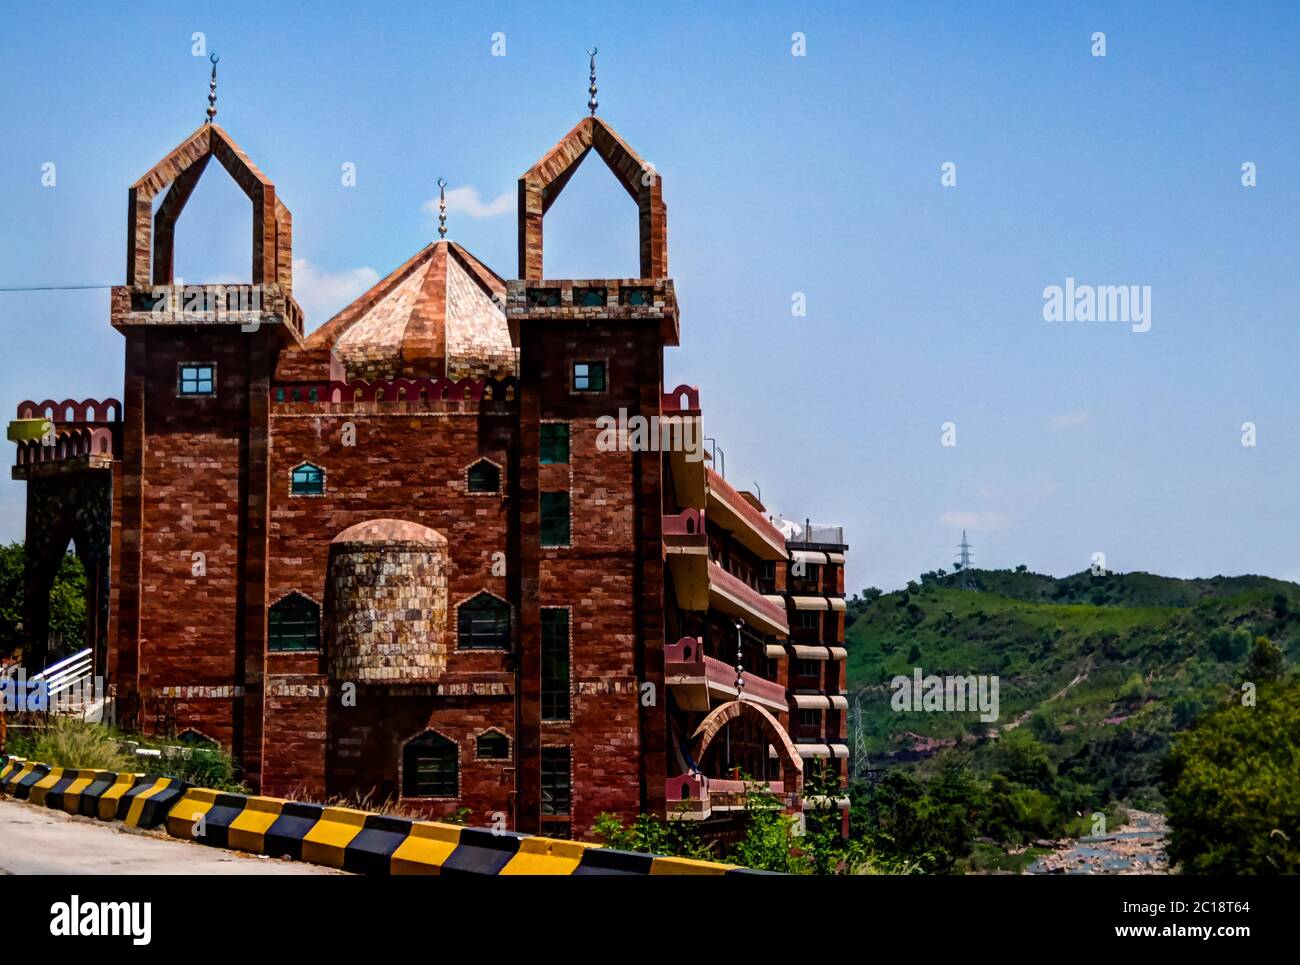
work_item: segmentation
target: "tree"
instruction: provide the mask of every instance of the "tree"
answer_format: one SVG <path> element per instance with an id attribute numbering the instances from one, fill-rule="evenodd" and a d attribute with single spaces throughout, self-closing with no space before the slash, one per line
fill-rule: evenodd
<path id="1" fill-rule="evenodd" d="M 1265 636 L 1260 636 L 1256 639 L 1247 664 L 1247 676 L 1254 682 L 1272 682 L 1282 679 L 1284 667 L 1284 659 L 1281 649 Z"/>
<path id="2" fill-rule="evenodd" d="M 1251 644 L 1251 634 L 1244 628 L 1233 629 L 1226 627 L 1220 627 L 1210 632 L 1207 638 L 1207 643 L 1211 651 L 1219 661 L 1229 661 L 1237 659 L 1247 652 Z"/>
<path id="3" fill-rule="evenodd" d="M 998 740 L 993 757 L 996 771 L 1004 775 L 1011 782 L 1045 791 L 1051 789 L 1054 772 L 1046 747 L 1026 729 L 1018 728 L 1003 734 Z"/>
<path id="4" fill-rule="evenodd" d="M 79 649 L 84 636 L 85 620 L 85 577 L 82 565 L 74 554 L 66 553 L 62 561 L 50 592 L 50 635 Z M 0 548 L 0 654 L 10 654 L 22 644 L 23 635 L 20 629 L 23 618 L 24 580 L 24 545 L 16 542 Z"/>
<path id="5" fill-rule="evenodd" d="M 1167 848 L 1171 861 L 1179 863 L 1184 873 L 1233 875 L 1246 874 L 1300 874 L 1300 782 L 1295 779 L 1296 760 L 1300 758 L 1300 683 L 1287 686 L 1267 685 L 1260 689 L 1256 706 L 1228 705 L 1205 717 L 1178 738 L 1164 770 L 1164 785 L 1171 831 Z"/>

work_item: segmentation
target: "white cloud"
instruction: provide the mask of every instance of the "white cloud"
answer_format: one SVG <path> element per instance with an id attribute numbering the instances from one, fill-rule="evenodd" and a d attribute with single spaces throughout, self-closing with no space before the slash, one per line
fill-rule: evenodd
<path id="1" fill-rule="evenodd" d="M 293 294 L 305 314 L 307 331 L 311 331 L 330 318 L 380 279 L 377 271 L 369 267 L 362 267 L 335 272 L 319 269 L 303 258 L 295 258 L 293 262 Z"/>
<path id="2" fill-rule="evenodd" d="M 485 202 L 473 186 L 464 186 L 451 189 L 445 193 L 448 213 L 462 213 L 474 219 L 494 218 L 514 211 L 516 204 L 516 194 L 508 190 L 493 200 Z M 439 199 L 436 197 L 422 204 L 422 210 L 437 216 L 439 209 Z"/>
<path id="3" fill-rule="evenodd" d="M 1079 427 L 1088 423 L 1091 415 L 1085 411 L 1077 411 L 1059 414 L 1051 419 L 1051 428 L 1058 430 Z"/>
<path id="4" fill-rule="evenodd" d="M 1003 528 L 1010 522 L 1003 514 L 989 511 L 980 512 L 958 511 L 948 511 L 941 516 L 940 523 L 946 527 L 968 529 L 986 532 Z"/>

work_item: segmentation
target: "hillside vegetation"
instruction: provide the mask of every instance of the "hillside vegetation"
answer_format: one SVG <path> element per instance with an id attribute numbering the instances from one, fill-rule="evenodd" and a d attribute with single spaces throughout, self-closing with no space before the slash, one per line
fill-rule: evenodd
<path id="1" fill-rule="evenodd" d="M 1060 579 L 1022 571 L 970 571 L 977 590 L 959 589 L 954 575 L 932 572 L 902 591 L 880 595 L 869 591 L 849 603 L 849 688 L 862 702 L 867 751 L 873 769 L 907 766 L 923 777 L 934 773 L 940 753 L 949 748 L 980 778 L 1002 775 L 1023 788 L 1039 788 L 1065 811 L 1081 813 L 1119 802 L 1162 811 L 1161 770 L 1174 736 L 1239 692 L 1244 681 L 1262 682 L 1279 676 L 1300 657 L 1300 586 L 1257 576 L 1181 580 L 1140 573 L 1097 576 L 1084 572 Z M 927 675 L 998 675 L 1000 714 L 995 722 L 983 724 L 976 713 L 896 712 L 891 707 L 889 681 L 896 675 L 910 676 L 917 666 Z"/>

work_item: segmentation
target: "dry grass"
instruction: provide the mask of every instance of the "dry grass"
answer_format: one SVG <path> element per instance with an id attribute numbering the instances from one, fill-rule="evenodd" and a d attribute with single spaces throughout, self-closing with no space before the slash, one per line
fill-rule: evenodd
<path id="1" fill-rule="evenodd" d="M 32 735 L 33 743 L 31 758 L 54 767 L 130 772 L 139 769 L 136 761 L 119 751 L 117 739 L 106 727 L 66 717 L 51 717 L 47 726 Z"/>

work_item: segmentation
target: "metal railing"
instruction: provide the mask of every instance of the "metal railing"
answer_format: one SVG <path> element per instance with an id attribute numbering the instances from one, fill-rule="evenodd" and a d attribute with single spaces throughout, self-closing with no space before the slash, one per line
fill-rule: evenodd
<path id="1" fill-rule="evenodd" d="M 843 526 L 814 523 L 805 519 L 803 523 L 793 520 L 782 520 L 777 521 L 776 525 L 781 529 L 782 523 L 792 523 L 797 530 L 786 537 L 787 543 L 794 544 L 808 543 L 813 544 L 825 544 L 844 545 Z"/>

